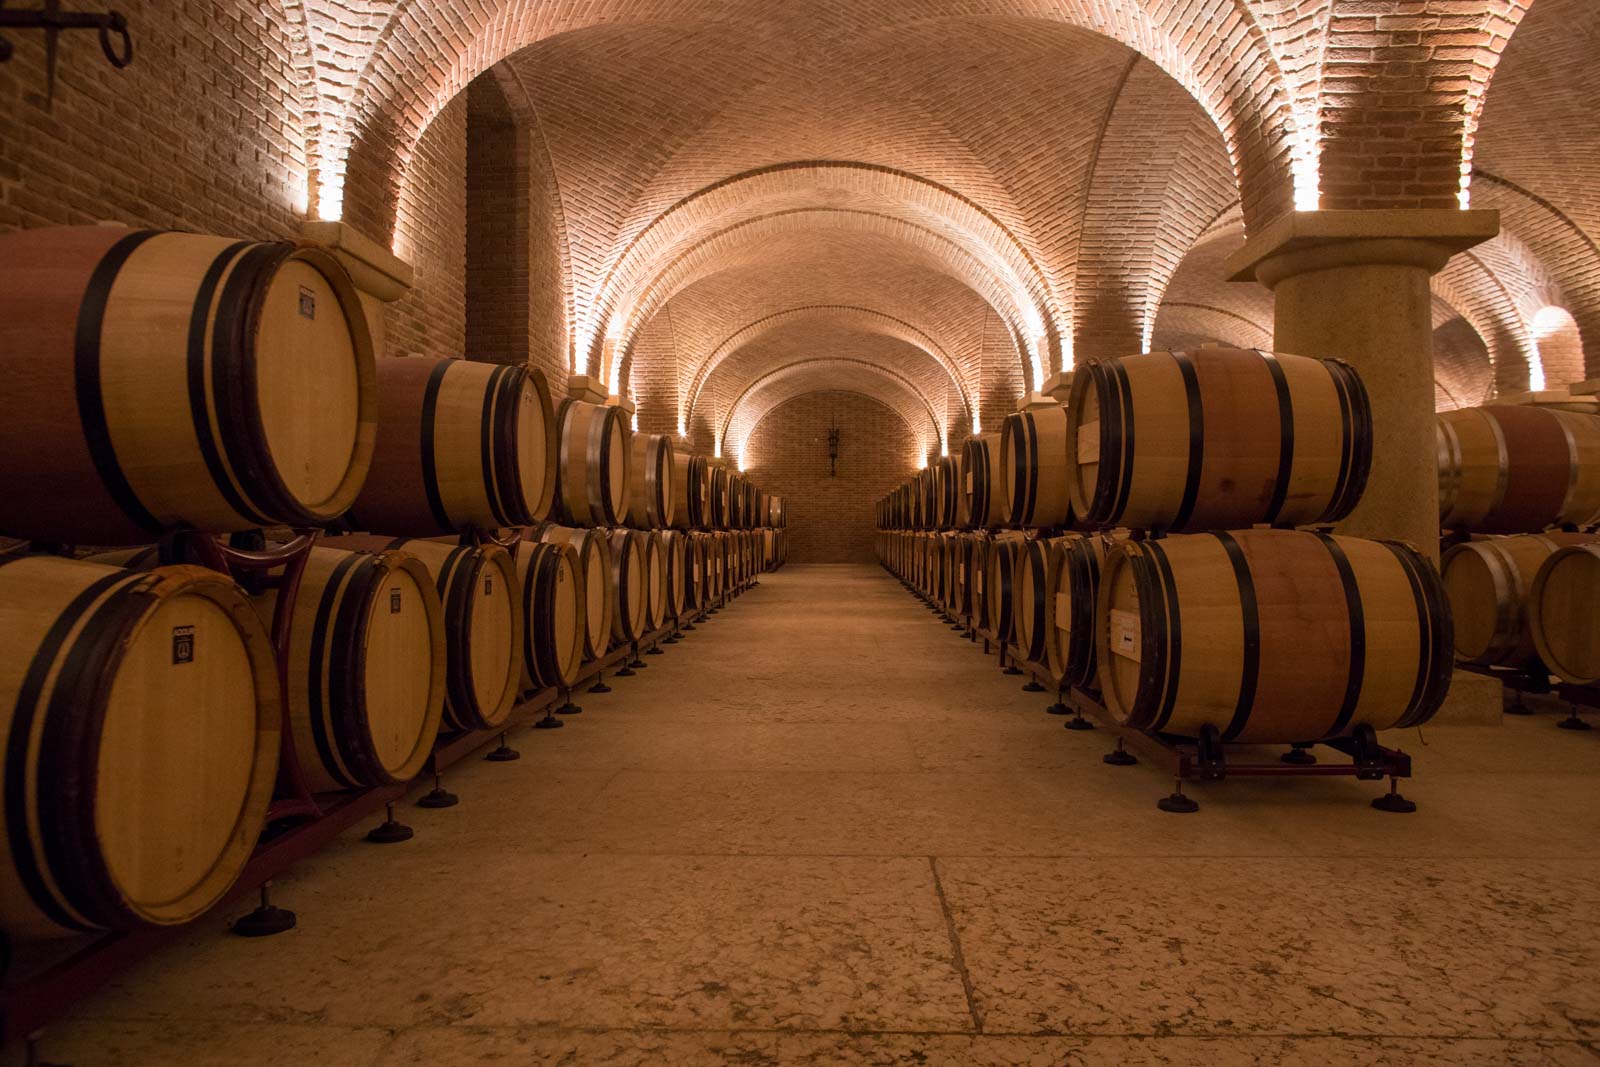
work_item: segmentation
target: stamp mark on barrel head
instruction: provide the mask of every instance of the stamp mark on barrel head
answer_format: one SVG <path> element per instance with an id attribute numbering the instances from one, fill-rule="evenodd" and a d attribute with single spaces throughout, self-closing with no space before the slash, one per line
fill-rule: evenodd
<path id="1" fill-rule="evenodd" d="M 313 291 L 303 286 L 298 289 L 298 307 L 300 315 L 308 319 L 315 319 L 316 311 L 316 298 Z"/>
<path id="2" fill-rule="evenodd" d="M 402 595 L 400 589 L 396 588 L 390 590 L 390 614 L 397 614 L 401 612 L 402 600 Z"/>
<path id="3" fill-rule="evenodd" d="M 483 584 L 483 591 L 485 596 L 492 595 L 492 576 L 485 576 Z"/>
<path id="4" fill-rule="evenodd" d="M 172 633 L 172 663 L 176 665 L 194 662 L 195 646 L 195 626 L 174 626 Z"/>

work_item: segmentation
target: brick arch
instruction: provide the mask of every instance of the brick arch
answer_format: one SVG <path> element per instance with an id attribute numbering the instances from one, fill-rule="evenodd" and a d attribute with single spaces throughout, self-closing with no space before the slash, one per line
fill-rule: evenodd
<path id="1" fill-rule="evenodd" d="M 1271 292 L 1263 286 L 1228 282 L 1223 266 L 1228 257 L 1245 243 L 1244 221 L 1238 210 L 1230 206 L 1213 219 L 1184 254 L 1161 295 L 1161 301 L 1151 329 L 1150 348 L 1161 349 L 1193 343 L 1197 340 L 1246 344 L 1271 343 L 1273 333 L 1273 300 Z"/>
<path id="2" fill-rule="evenodd" d="M 345 0 L 333 8 L 359 8 L 348 36 L 354 44 L 325 90 L 324 112 L 336 117 L 340 135 L 330 143 L 330 158 L 377 191 L 393 188 L 429 120 L 478 73 L 515 51 L 549 37 L 606 22 L 667 23 L 700 20 L 730 26 L 767 23 L 778 16 L 766 2 L 658 0 L 645 10 L 631 0 L 600 0 L 582 5 L 504 0 Z M 978 23 L 967 32 L 982 33 L 982 18 L 1028 19 L 1087 28 L 1148 56 L 1201 102 L 1228 144 L 1249 216 L 1265 220 L 1283 211 L 1292 200 L 1290 168 L 1305 166 L 1295 149 L 1305 119 L 1292 108 L 1288 84 L 1293 67 L 1278 55 L 1296 42 L 1274 29 L 1281 17 L 1258 17 L 1256 6 L 1243 0 L 1188 0 L 1184 4 L 1125 0 L 992 0 L 976 5 L 958 0 L 859 0 L 850 4 L 807 6 L 800 13 L 855 34 L 958 16 Z M 344 72 L 356 69 L 354 85 Z M 370 50 L 360 63 L 362 43 Z"/>
<path id="3" fill-rule="evenodd" d="M 861 234 L 884 239 L 899 247 L 903 256 L 957 281 L 980 296 L 1005 321 L 1026 376 L 1029 357 L 1028 331 L 1035 320 L 1010 300 L 1011 293 L 988 272 L 987 265 L 942 235 L 903 219 L 861 210 L 809 207 L 758 216 L 712 234 L 683 252 L 649 281 L 630 317 L 628 331 L 612 344 L 612 362 L 603 364 L 608 381 L 615 379 L 620 385 L 623 362 L 629 357 L 639 328 L 676 295 L 700 280 L 770 259 L 782 239 L 808 243 L 832 233 Z M 597 334 L 592 341 L 595 356 L 603 356 L 606 337 Z"/>
<path id="4" fill-rule="evenodd" d="M 1074 265 L 1073 350 L 1091 355 L 1143 349 L 1149 345 L 1163 293 L 1192 244 L 1220 214 L 1239 203 L 1225 145 L 1200 107 L 1159 68 L 1135 56 L 1126 68 L 1091 151 L 1090 178 L 1085 184 L 1079 252 Z"/>
<path id="5" fill-rule="evenodd" d="M 871 361 L 826 357 L 792 362 L 769 372 L 746 387 L 717 430 L 722 453 L 739 455 L 764 418 L 783 403 L 809 393 L 826 391 L 851 392 L 874 399 L 896 412 L 916 436 L 924 452 L 939 446 L 943 433 L 931 403 L 898 373 Z"/>
<path id="6" fill-rule="evenodd" d="M 695 405 L 704 384 L 728 356 L 750 343 L 779 329 L 808 321 L 820 321 L 896 339 L 925 353 L 939 364 L 959 393 L 966 421 L 970 422 L 973 406 L 970 391 L 960 369 L 951 357 L 933 338 L 911 323 L 870 308 L 834 305 L 822 305 L 787 309 L 749 323 L 725 339 L 700 362 L 695 371 L 681 416 L 685 424 L 693 417 Z"/>
<path id="7" fill-rule="evenodd" d="M 997 307 L 1011 307 L 1030 354 L 1039 360 L 1043 372 L 1060 365 L 1062 311 L 1056 304 L 1043 271 L 1018 238 L 987 209 L 942 184 L 894 168 L 839 160 L 791 162 L 731 176 L 684 197 L 635 235 L 601 283 L 585 333 L 589 350 L 579 354 L 589 367 L 604 366 L 604 345 L 609 335 L 624 353 L 642 322 L 676 290 L 671 286 L 712 255 L 717 238 L 743 230 L 748 241 L 755 221 L 784 216 L 795 219 L 805 212 L 832 211 L 842 203 L 858 203 L 891 228 L 897 222 L 904 237 L 949 261 L 952 250 L 981 267 L 981 274 L 964 267 L 960 272 Z"/>

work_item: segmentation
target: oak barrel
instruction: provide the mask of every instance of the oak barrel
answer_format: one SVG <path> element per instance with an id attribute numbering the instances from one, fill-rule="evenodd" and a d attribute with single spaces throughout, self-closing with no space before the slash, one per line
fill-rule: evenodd
<path id="1" fill-rule="evenodd" d="M 690 565 L 687 536 L 679 530 L 669 530 L 662 533 L 662 548 L 666 568 L 664 616 L 668 619 L 677 619 L 685 613 L 689 604 L 690 590 L 688 569 Z"/>
<path id="2" fill-rule="evenodd" d="M 1343 362 L 1269 353 L 1251 349 L 1209 348 L 1188 352 L 1154 352 L 1088 363 L 1077 370 L 1067 411 L 1069 477 L 1073 507 L 1080 520 L 1095 525 L 1168 531 L 1226 529 L 1261 523 L 1296 525 L 1334 522 L 1347 516 L 1365 490 L 1373 442 L 1368 394 L 1354 370 Z"/>
<path id="3" fill-rule="evenodd" d="M 1535 576 L 1531 591 L 1529 613 L 1534 645 L 1545 666 L 1563 681 L 1576 685 L 1592 685 L 1600 680 L 1600 618 L 1595 607 L 1600 601 L 1600 543 L 1564 546 L 1549 556 Z"/>
<path id="4" fill-rule="evenodd" d="M 596 405 L 568 398 L 560 401 L 556 409 L 557 439 L 557 472 L 555 517 L 569 526 L 606 526 L 619 524 L 626 518 L 632 474 L 628 423 L 622 411 L 618 407 Z"/>
<path id="5" fill-rule="evenodd" d="M 1000 447 L 1000 483 L 1007 523 L 1015 526 L 1036 528 L 1072 525 L 1073 515 L 1067 453 L 1068 421 L 1065 408 L 1051 403 L 1008 414 L 1002 424 Z"/>
<path id="6" fill-rule="evenodd" d="M 420 773 L 438 734 L 446 688 L 448 660 L 443 606 L 429 570 L 413 555 L 399 551 L 370 552 L 318 546 L 310 551 L 292 614 L 286 698 L 299 764 L 313 792 L 340 790 L 405 782 Z M 270 590 L 255 599 L 264 620 L 271 620 L 277 593 Z"/>
<path id="7" fill-rule="evenodd" d="M 281 707 L 274 653 L 265 627 L 241 590 L 229 579 L 209 569 L 182 565 L 141 572 L 47 556 L 10 558 L 0 566 L 0 709 L 9 746 L 3 772 L 8 846 L 0 863 L 0 928 L 11 938 L 53 937 L 89 931 L 187 923 L 218 902 L 239 876 L 262 829 L 278 765 Z"/>
<path id="8" fill-rule="evenodd" d="M 1406 545 L 1297 531 L 1250 530 L 1123 542 L 1109 549 L 1103 566 L 1095 641 L 1104 704 L 1120 723 L 1147 731 L 1196 736 L 1209 725 L 1225 740 L 1271 743 L 1303 742 L 1344 735 L 1362 723 L 1378 730 L 1424 724 L 1436 711 L 1450 684 L 1454 656 L 1449 607 L 1439 575 L 1428 560 Z"/>
<path id="9" fill-rule="evenodd" d="M 1590 525 L 1600 520 L 1600 418 L 1546 407 L 1515 405 L 1498 405 L 1443 412 L 1437 416 L 1441 526 L 1483 533 L 1534 533 L 1561 524 Z"/>
<path id="10" fill-rule="evenodd" d="M 674 482 L 674 505 L 671 525 L 679 529 L 686 530 L 707 526 L 709 514 L 709 489 L 708 467 L 704 456 L 677 449 L 674 458 L 675 475 Z"/>
<path id="11" fill-rule="evenodd" d="M 631 469 L 629 501 L 627 519 L 628 524 L 639 529 L 657 529 L 672 526 L 677 500 L 677 471 L 675 454 L 670 439 L 664 435 L 635 433 L 632 437 L 630 464 Z"/>
<path id="12" fill-rule="evenodd" d="M 500 727 L 509 717 L 521 687 L 523 623 L 517 573 L 510 553 L 497 545 L 466 546 L 425 539 L 390 538 L 356 535 L 331 539 L 328 546 L 369 552 L 400 551 L 416 557 L 428 571 L 443 607 L 447 670 L 443 724 L 455 730 L 486 730 Z"/>
<path id="13" fill-rule="evenodd" d="M 645 606 L 644 633 L 650 633 L 661 627 L 667 619 L 667 603 L 668 563 L 665 544 L 659 532 L 651 531 L 644 533 L 645 580 Z"/>
<path id="14" fill-rule="evenodd" d="M 966 498 L 965 505 L 971 526 L 986 527 L 1005 522 L 1007 505 L 1001 469 L 1000 438 L 999 434 L 987 434 L 970 438 L 964 446 L 962 491 Z"/>
<path id="15" fill-rule="evenodd" d="M 419 536 L 452 533 L 470 527 L 485 529 L 523 525 L 544 518 L 550 509 L 555 487 L 556 433 L 548 386 L 542 371 L 464 359 L 385 358 L 378 362 L 379 427 L 370 476 L 351 511 L 351 524 L 360 529 Z"/>
<path id="16" fill-rule="evenodd" d="M 1487 538 L 1456 545 L 1445 552 L 1441 562 L 1441 572 L 1453 619 L 1456 656 L 1462 661 L 1487 666 L 1520 667 L 1531 662 L 1537 655 L 1532 626 L 1532 588 L 1545 560 L 1564 546 L 1597 541 L 1593 535 L 1553 533 Z"/>
<path id="17" fill-rule="evenodd" d="M 1110 540 L 1100 535 L 1081 536 L 1073 534 L 1054 541 L 1054 582 L 1049 617 L 1052 624 L 1045 643 L 1050 671 L 1060 685 L 1096 688 L 1098 683 L 1095 641 L 1095 628 L 1101 567 Z"/>
<path id="18" fill-rule="evenodd" d="M 986 572 L 984 582 L 984 607 L 987 626 L 994 638 L 1003 643 L 1011 642 L 1015 634 L 1015 582 L 1024 548 L 1023 538 L 1017 534 L 1004 534 L 991 541 L 986 557 Z"/>
<path id="19" fill-rule="evenodd" d="M 146 542 L 182 525 L 221 533 L 278 524 L 318 525 L 334 521 L 354 502 L 372 457 L 377 406 L 372 341 L 356 290 L 344 268 L 323 248 L 288 242 L 260 243 L 184 233 L 89 226 L 24 230 L 0 236 L 0 376 L 5 383 L 6 416 L 0 420 L 0 533 L 37 540 L 110 545 Z"/>
<path id="20" fill-rule="evenodd" d="M 649 596 L 648 581 L 647 538 L 641 532 L 619 527 L 609 532 L 611 550 L 612 590 L 615 600 L 612 615 L 612 639 L 619 644 L 630 644 L 646 634 L 647 602 Z"/>
<path id="21" fill-rule="evenodd" d="M 523 540 L 515 557 L 524 627 L 521 648 L 522 673 L 521 688 L 523 693 L 554 687 L 570 688 L 578 680 L 584 656 L 587 619 L 583 568 L 577 550 L 567 542 L 538 542 Z"/>
<path id="22" fill-rule="evenodd" d="M 1049 667 L 1048 646 L 1055 625 L 1053 595 L 1059 558 L 1056 551 L 1056 540 L 1039 538 L 1026 541 L 1017 558 L 1013 586 L 1016 644 L 1023 659 L 1041 666 Z"/>
<path id="23" fill-rule="evenodd" d="M 551 522 L 526 531 L 524 538 L 546 542 L 571 544 L 578 554 L 584 586 L 583 600 L 585 615 L 585 657 L 589 660 L 598 659 L 606 653 L 611 639 L 613 604 L 612 554 L 609 531 L 586 528 L 565 527 Z"/>
<path id="24" fill-rule="evenodd" d="M 723 465 L 707 464 L 709 508 L 706 525 L 710 529 L 727 529 L 729 522 L 728 471 Z"/>

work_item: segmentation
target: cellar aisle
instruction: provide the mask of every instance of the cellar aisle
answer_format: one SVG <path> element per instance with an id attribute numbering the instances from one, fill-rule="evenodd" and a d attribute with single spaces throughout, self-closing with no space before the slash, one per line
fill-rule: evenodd
<path id="1" fill-rule="evenodd" d="M 1415 816 L 1374 813 L 1375 784 L 1338 780 L 1232 782 L 1196 788 L 1200 815 L 1166 815 L 1153 802 L 1170 785 L 1154 767 L 1106 767 L 1107 732 L 1073 733 L 877 568 L 795 565 L 772 576 L 607 695 L 588 696 L 565 730 L 517 733 L 518 763 L 466 762 L 447 779 L 463 803 L 446 811 L 405 810 L 416 840 L 379 848 L 352 831 L 280 883 L 279 901 L 300 914 L 293 933 L 256 942 L 228 936 L 218 914 L 45 1034 L 44 1058 L 83 1067 L 120 1064 L 399 1065 L 566 1063 L 1594 1063 L 1600 1028 L 1600 803 L 1592 779 L 1600 735 L 1558 731 L 1551 716 L 1393 738 L 1418 756 Z"/>

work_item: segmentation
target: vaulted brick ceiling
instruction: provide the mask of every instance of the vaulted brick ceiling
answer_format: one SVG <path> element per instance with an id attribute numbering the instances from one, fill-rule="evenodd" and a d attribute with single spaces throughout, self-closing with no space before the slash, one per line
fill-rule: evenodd
<path id="1" fill-rule="evenodd" d="M 306 102 L 319 202 L 404 245 L 411 222 L 402 211 L 423 132 L 470 80 L 490 71 L 507 94 L 550 186 L 561 257 L 564 361 L 637 398 L 641 428 L 691 434 L 706 448 L 737 430 L 764 377 L 831 344 L 879 362 L 875 390 L 911 389 L 933 422 L 933 441 L 992 426 L 1023 390 L 1078 360 L 1156 345 L 1270 344 L 1272 297 L 1258 286 L 1223 282 L 1219 266 L 1252 228 L 1291 208 L 1442 207 L 1466 198 L 1460 175 L 1474 164 L 1473 204 L 1503 210 L 1508 232 L 1438 277 L 1440 406 L 1585 373 L 1572 343 L 1544 365 L 1532 320 L 1547 303 L 1568 308 L 1585 338 L 1600 326 L 1600 260 L 1595 251 L 1596 132 L 1584 109 L 1593 98 L 1596 4 L 1584 1 L 1476 0 L 1421 5 L 1404 0 L 702 0 L 309 0 L 285 3 L 301 12 L 317 86 Z M 786 389 L 821 370 L 788 373 Z"/>

